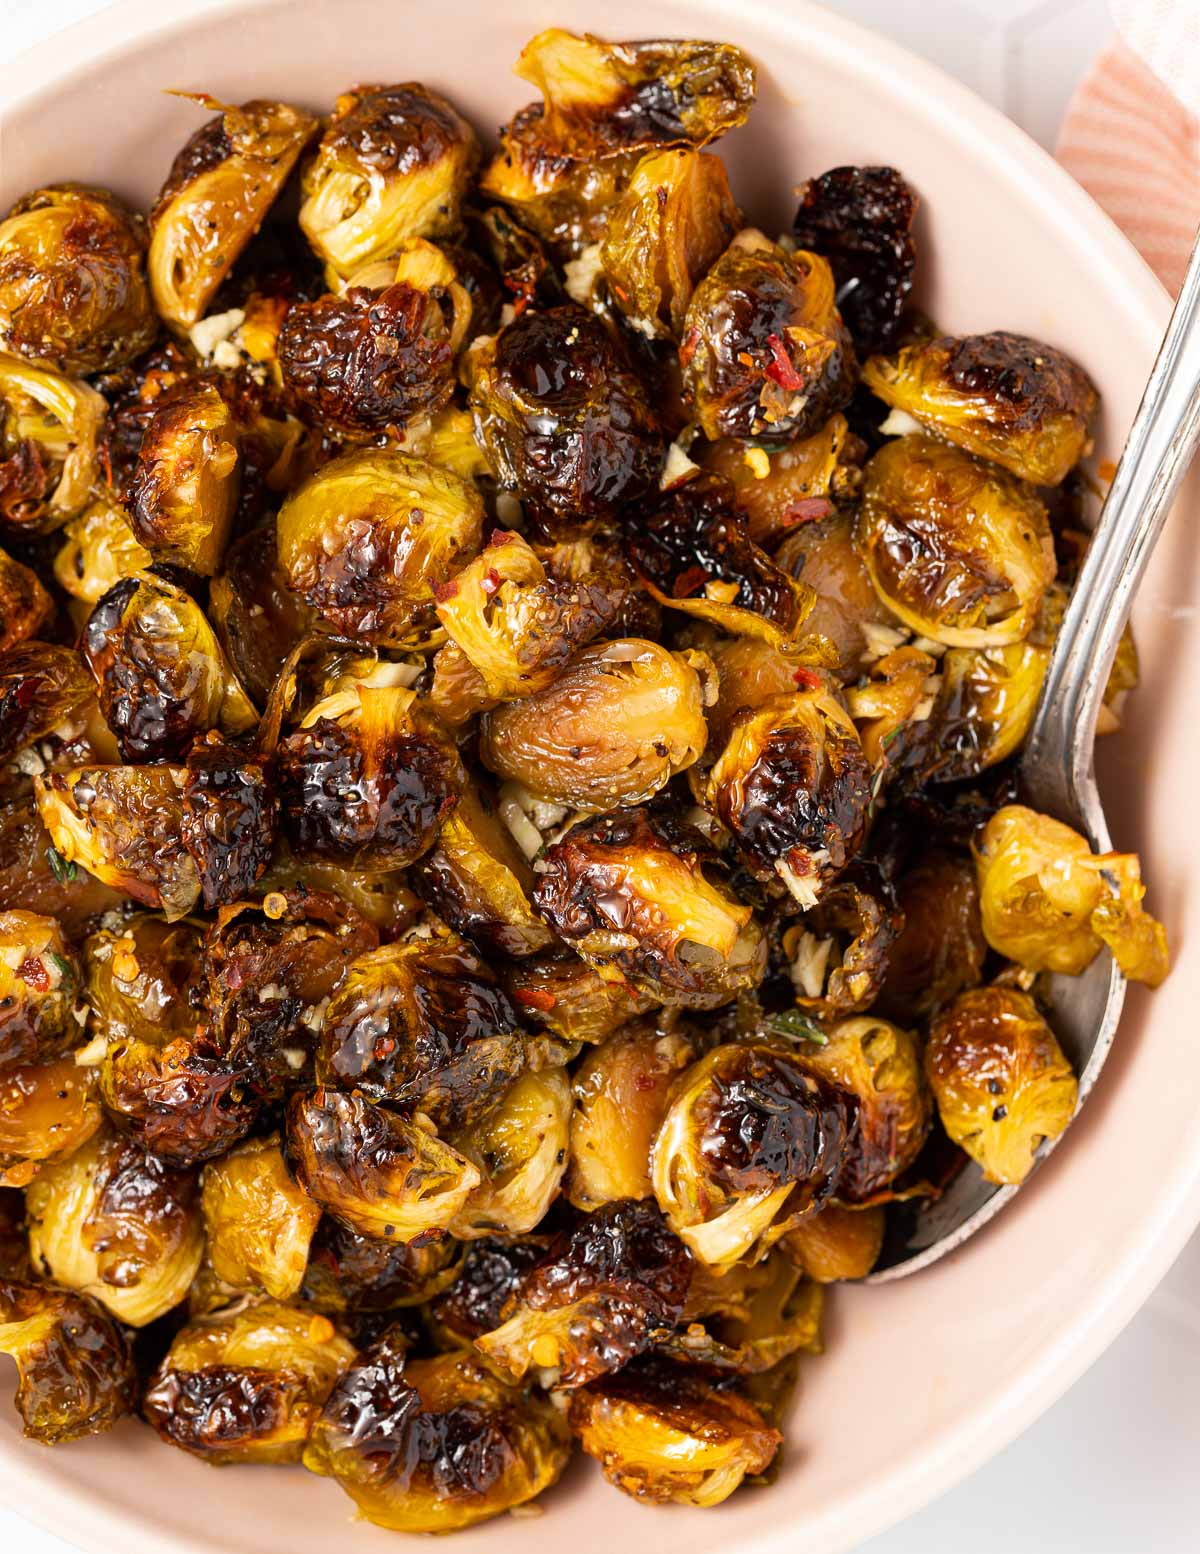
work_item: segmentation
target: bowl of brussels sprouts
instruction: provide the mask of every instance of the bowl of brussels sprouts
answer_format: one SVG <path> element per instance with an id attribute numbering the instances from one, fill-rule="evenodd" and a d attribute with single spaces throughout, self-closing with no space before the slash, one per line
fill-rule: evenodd
<path id="1" fill-rule="evenodd" d="M 1197 836 L 1195 551 L 1178 524 L 1160 545 L 1108 688 L 1099 765 L 1120 854 L 1018 804 L 1012 777 L 1097 506 L 1161 336 L 1169 302 L 1108 218 L 1019 130 L 935 69 L 820 8 L 697 0 L 413 8 L 354 0 L 121 0 L 0 74 L 0 1356 L 1 1491 L 17 1509 L 88 1549 L 240 1554 L 379 1549 L 396 1533 L 461 1531 L 500 1554 L 524 1544 L 529 1515 L 549 1549 L 849 1549 L 965 1475 L 1044 1410 L 1122 1328 L 1200 1218 L 1200 1069 L 1192 1056 L 1196 972 L 1180 958 Z M 959 1182 L 1018 1183 L 1065 1132 L 1037 1179 L 969 1246 L 902 1283 L 864 1284 L 899 1225 Z M 1040 980 L 1111 954 L 1133 985 L 1112 1060 L 1085 1111 Z"/>

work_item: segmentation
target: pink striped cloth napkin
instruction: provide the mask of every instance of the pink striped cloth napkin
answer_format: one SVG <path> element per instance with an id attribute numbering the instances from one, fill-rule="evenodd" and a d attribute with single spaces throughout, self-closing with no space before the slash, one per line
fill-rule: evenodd
<path id="1" fill-rule="evenodd" d="M 1097 59 L 1069 105 L 1056 150 L 1059 159 L 1126 233 L 1173 295 L 1178 292 L 1200 219 L 1200 0 L 1109 0 L 1118 35 Z"/>

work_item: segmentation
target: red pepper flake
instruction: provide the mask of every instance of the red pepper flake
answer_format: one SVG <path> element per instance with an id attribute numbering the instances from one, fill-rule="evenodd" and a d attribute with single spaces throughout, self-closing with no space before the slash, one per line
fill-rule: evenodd
<path id="1" fill-rule="evenodd" d="M 804 690 L 815 690 L 820 688 L 822 684 L 820 676 L 810 669 L 802 666 L 795 670 L 793 678 L 798 687 Z"/>
<path id="2" fill-rule="evenodd" d="M 492 530 L 488 543 L 489 547 L 496 547 L 517 541 L 518 536 L 512 531 L 498 527 Z"/>
<path id="3" fill-rule="evenodd" d="M 681 366 L 686 368 L 694 354 L 700 342 L 700 329 L 696 326 L 692 326 L 685 334 L 679 349 L 679 358 Z"/>
<path id="4" fill-rule="evenodd" d="M 832 501 L 825 497 L 812 497 L 802 499 L 788 507 L 783 514 L 782 521 L 786 526 L 797 526 L 804 523 L 822 519 L 833 513 L 835 509 Z"/>
<path id="5" fill-rule="evenodd" d="M 30 956 L 25 958 L 17 968 L 16 975 L 29 986 L 39 993 L 43 993 L 49 990 L 50 980 L 48 972 L 40 959 L 34 956 Z"/>
<path id="6" fill-rule="evenodd" d="M 455 578 L 445 582 L 431 584 L 432 591 L 436 602 L 440 604 L 455 596 L 458 590 L 458 582 Z"/>
<path id="7" fill-rule="evenodd" d="M 678 599 L 687 597 L 703 588 L 709 580 L 709 575 L 705 568 L 697 564 L 682 571 L 675 580 L 672 590 L 672 596 Z"/>
<path id="8" fill-rule="evenodd" d="M 497 569 L 493 566 L 487 572 L 481 582 L 481 589 L 484 594 L 489 596 L 496 593 L 500 589 L 502 580 Z"/>
<path id="9" fill-rule="evenodd" d="M 555 995 L 543 990 L 531 989 L 514 989 L 513 996 L 517 1003 L 525 1007 L 545 1012 L 554 1008 L 557 1001 Z"/>
<path id="10" fill-rule="evenodd" d="M 767 336 L 767 344 L 771 351 L 773 360 L 765 369 L 765 375 L 784 389 L 793 392 L 803 390 L 806 386 L 804 378 L 798 374 L 788 355 L 784 343 L 778 334 L 772 333 Z"/>

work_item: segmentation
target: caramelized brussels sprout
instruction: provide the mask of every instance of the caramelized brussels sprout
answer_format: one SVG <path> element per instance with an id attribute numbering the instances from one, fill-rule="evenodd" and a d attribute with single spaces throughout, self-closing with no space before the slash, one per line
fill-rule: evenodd
<path id="1" fill-rule="evenodd" d="M 52 532 L 83 511 L 90 499 L 92 486 L 97 477 L 97 439 L 106 411 L 106 401 L 95 389 L 47 367 L 35 365 L 0 351 L 0 517 L 17 530 L 37 534 Z"/>
<path id="2" fill-rule="evenodd" d="M 792 228 L 798 247 L 823 255 L 830 264 L 837 286 L 837 303 L 858 351 L 864 354 L 886 350 L 893 344 L 912 285 L 915 255 L 911 229 L 918 203 L 916 195 L 894 168 L 883 166 L 842 166 L 806 182 Z"/>
<path id="3" fill-rule="evenodd" d="M 30 1248 L 34 1268 L 61 1286 L 93 1296 L 126 1326 L 143 1327 L 182 1302 L 201 1263 L 204 1235 L 194 1176 L 170 1167 L 132 1142 L 101 1132 L 63 1161 L 44 1167 L 27 1190 Z"/>
<path id="4" fill-rule="evenodd" d="M 442 583 L 480 547 L 483 504 L 475 488 L 443 468 L 381 447 L 347 453 L 325 465 L 288 498 L 280 512 L 277 531 L 278 560 L 289 587 L 315 610 L 328 627 L 371 641 L 402 646 L 432 620 L 431 588 Z"/>
<path id="5" fill-rule="evenodd" d="M 261 1290 L 277 1301 L 287 1300 L 299 1291 L 304 1280 L 310 1245 L 322 1211 L 288 1175 L 277 1137 L 247 1141 L 205 1167 L 201 1180 L 201 1201 L 206 1230 L 208 1255 L 217 1278 L 238 1289 Z"/>
<path id="6" fill-rule="evenodd" d="M 782 939 L 799 1007 L 820 1019 L 834 1019 L 873 1007 L 885 982 L 894 942 L 903 923 L 893 893 L 878 871 L 862 864 L 824 890 L 817 905 L 797 924 L 786 930 Z"/>
<path id="7" fill-rule="evenodd" d="M 68 1157 L 96 1133 L 102 1118 L 91 1070 L 78 1066 L 70 1056 L 45 1063 L 0 1068 L 0 1186 L 23 1187 L 51 1163 Z"/>
<path id="8" fill-rule="evenodd" d="M 699 1260 L 719 1270 L 764 1251 L 833 1193 L 853 1142 L 853 1104 L 842 1090 L 807 1068 L 803 1059 L 774 1044 L 756 1042 L 717 1046 L 682 1075 L 653 1148 L 652 1175 L 655 1196 L 670 1225 Z"/>
<path id="9" fill-rule="evenodd" d="M 696 1008 L 718 1007 L 760 980 L 766 960 L 761 927 L 723 884 L 711 882 L 704 871 L 713 856 L 699 832 L 670 816 L 653 817 L 644 809 L 633 809 L 582 822 L 545 851 L 533 904 L 558 935 L 609 979 L 623 980 L 665 1002 Z"/>
<path id="10" fill-rule="evenodd" d="M 284 1463 L 298 1461 L 325 1400 L 338 1379 L 354 1362 L 356 1350 L 326 1319 L 271 1299 L 227 1312 L 219 1311 L 189 1323 L 174 1337 L 143 1398 L 143 1414 L 164 1441 L 213 1463 Z"/>
<path id="11" fill-rule="evenodd" d="M 1030 1171 L 1041 1142 L 1056 1139 L 1066 1128 L 1077 1106 L 1078 1081 L 1053 1034 L 1028 995 L 1014 988 L 994 986 L 967 990 L 937 1016 L 931 1027 L 925 1055 L 925 1068 L 942 1124 L 950 1138 L 979 1163 L 988 1182 L 1020 1183 Z"/>
<path id="12" fill-rule="evenodd" d="M 502 982 L 527 1023 L 537 1026 L 566 1042 L 597 1043 L 655 1005 L 653 997 L 621 981 L 607 980 L 582 959 L 572 954 L 558 951 L 539 954 L 519 964 L 501 968 Z"/>
<path id="13" fill-rule="evenodd" d="M 79 962 L 68 945 L 59 924 L 52 918 L 21 910 L 0 912 L 0 1070 L 15 1064 L 44 1063 L 57 1057 L 78 1038 L 80 1028 L 73 1016 L 81 980 Z"/>
<path id="14" fill-rule="evenodd" d="M 156 311 L 170 325 L 185 332 L 201 318 L 230 269 L 260 227 L 317 124 L 313 117 L 286 104 L 255 100 L 233 108 L 200 93 L 192 99 L 217 113 L 193 134 L 176 157 L 150 216 L 149 278 Z"/>
<path id="15" fill-rule="evenodd" d="M 893 746 L 898 754 L 923 740 L 924 727 L 933 713 L 941 686 L 936 657 L 909 644 L 887 651 L 869 665 L 868 673 L 845 691 L 845 703 L 858 728 L 864 752 L 881 781 L 893 766 Z"/>
<path id="16" fill-rule="evenodd" d="M 803 1220 L 782 1239 L 781 1248 L 807 1278 L 820 1284 L 865 1278 L 873 1269 L 881 1251 L 884 1237 L 886 1209 L 879 1205 L 857 1208 L 830 1203 L 815 1214 Z"/>
<path id="17" fill-rule="evenodd" d="M 5 761 L 36 741 L 62 728 L 92 695 L 92 684 L 83 664 L 74 649 L 50 643 L 27 641 L 0 652 L 0 761 Z"/>
<path id="18" fill-rule="evenodd" d="M 576 1208 L 589 1212 L 617 1199 L 648 1199 L 653 1193 L 650 1169 L 650 1150 L 667 1111 L 668 1097 L 673 1081 L 696 1058 L 693 1043 L 681 1032 L 661 1032 L 652 1025 L 635 1025 L 614 1034 L 588 1053 L 572 1076 L 576 1105 L 571 1120 L 566 1196 Z"/>
<path id="19" fill-rule="evenodd" d="M 462 1248 L 449 1238 L 427 1242 L 417 1241 L 404 1243 L 360 1235 L 326 1215 L 320 1222 L 310 1248 L 299 1296 L 314 1310 L 334 1314 L 352 1312 L 373 1314 L 423 1303 L 452 1287 L 458 1279 Z"/>
<path id="20" fill-rule="evenodd" d="M 453 1235 L 465 1240 L 492 1233 L 527 1234 L 540 1223 L 557 1194 L 566 1166 L 573 1098 L 570 1082 L 563 1068 L 552 1068 L 521 1076 L 485 1114 L 451 1137 L 456 1150 L 479 1166 L 484 1180 L 474 1189 L 450 1226 Z"/>
<path id="21" fill-rule="evenodd" d="M 0 1277 L 0 1351 L 16 1360 L 19 1378 L 15 1402 L 27 1438 L 55 1445 L 105 1431 L 137 1406 L 137 1379 L 130 1346 L 120 1328 L 95 1300 L 38 1284 Z"/>
<path id="22" fill-rule="evenodd" d="M 703 707 L 716 679 L 706 655 L 689 652 L 676 654 L 649 640 L 625 639 L 585 647 L 547 689 L 487 713 L 481 728 L 481 760 L 502 778 L 518 782 L 537 799 L 591 812 L 645 801 L 702 755 L 707 736 Z"/>
<path id="23" fill-rule="evenodd" d="M 183 840 L 199 872 L 203 905 L 208 910 L 243 899 L 271 863 L 277 816 L 277 798 L 268 779 L 268 769 L 261 758 L 224 743 L 215 732 L 194 744 L 187 758 L 183 798 Z"/>
<path id="24" fill-rule="evenodd" d="M 452 233 L 459 225 L 461 205 L 479 157 L 475 133 L 445 97 L 415 82 L 389 86 L 360 86 L 338 99 L 333 117 L 303 178 L 304 201 L 299 214 L 300 225 L 315 252 L 335 274 L 347 279 L 364 266 L 397 253 L 407 238 L 436 238 Z"/>
<path id="25" fill-rule="evenodd" d="M 557 1480 L 570 1456 L 569 1436 L 563 1415 L 542 1395 L 507 1384 L 462 1351 L 406 1362 L 403 1336 L 391 1329 L 353 1364 L 334 1388 L 314 1426 L 303 1460 L 312 1472 L 333 1477 L 367 1520 L 384 1527 L 411 1533 L 447 1532 L 472 1525 L 533 1499 Z"/>
<path id="26" fill-rule="evenodd" d="M 501 1324 L 503 1310 L 511 1297 L 515 1299 L 525 1276 L 547 1251 L 547 1237 L 483 1237 L 470 1242 L 453 1283 L 432 1301 L 429 1313 L 437 1333 L 447 1336 L 450 1341 L 469 1344 Z"/>
<path id="27" fill-rule="evenodd" d="M 1057 486 L 1087 450 L 1090 423 L 1099 398 L 1086 373 L 1064 353 L 1028 337 L 999 331 L 965 338 L 941 337 L 907 346 L 891 357 L 873 357 L 863 365 L 863 381 L 875 395 L 948 441 L 1038 486 Z"/>
<path id="28" fill-rule="evenodd" d="M 600 251 L 600 261 L 610 292 L 618 308 L 638 330 L 651 336 L 680 338 L 694 287 L 727 247 L 739 226 L 739 214 L 731 193 L 725 168 L 719 157 L 685 148 L 652 153 L 639 160 L 626 188 L 611 213 Z"/>
<path id="29" fill-rule="evenodd" d="M 53 602 L 33 571 L 0 548 L 0 652 L 5 652 L 32 636 L 53 612 Z"/>
<path id="30" fill-rule="evenodd" d="M 316 1069 L 318 1082 L 345 1086 L 371 1099 L 419 1109 L 440 1124 L 452 1125 L 473 1120 L 496 1103 L 524 1066 L 524 1037 L 513 1005 L 485 966 L 461 944 L 452 940 L 420 939 L 371 950 L 352 963 L 326 1010 L 318 1045 Z"/>
<path id="31" fill-rule="evenodd" d="M 1005 646 L 1027 636 L 1055 570 L 1052 540 L 1043 504 L 1009 476 L 932 437 L 916 434 L 888 441 L 867 465 L 856 542 L 881 600 L 915 632 L 953 647 Z"/>
<path id="32" fill-rule="evenodd" d="M 1008 805 L 994 813 L 975 849 L 984 936 L 990 946 L 1028 970 L 1080 974 L 1106 943 L 1125 976 L 1157 987 L 1169 969 L 1164 927 L 1141 908 L 1145 891 L 1136 854 L 1092 854 L 1085 838 L 1060 822 L 1019 805 Z"/>
<path id="33" fill-rule="evenodd" d="M 54 576 L 66 593 L 87 603 L 95 604 L 120 580 L 145 570 L 153 561 L 151 554 L 135 537 L 124 511 L 103 496 L 93 502 L 76 518 L 69 521 L 62 530 L 64 541 L 54 560 Z"/>
<path id="34" fill-rule="evenodd" d="M 823 637 L 835 655 L 829 666 L 843 683 L 857 681 L 864 665 L 877 651 L 877 640 L 890 641 L 897 620 L 876 593 L 869 572 L 854 543 L 855 521 L 849 513 L 839 510 L 826 517 L 800 523 L 775 551 L 776 564 L 815 592 L 816 600 L 804 626 L 815 641 Z"/>
<path id="35" fill-rule="evenodd" d="M 524 1276 L 515 1303 L 506 1304 L 503 1324 L 476 1340 L 476 1347 L 494 1364 L 516 1379 L 533 1369 L 558 1372 L 556 1385 L 573 1388 L 623 1366 L 653 1345 L 656 1336 L 673 1327 L 682 1313 L 691 1276 L 692 1260 L 652 1203 L 621 1200 L 608 1203 L 556 1238 L 541 1260 Z"/>
<path id="36" fill-rule="evenodd" d="M 709 734 L 707 751 L 719 753 L 728 743 L 740 714 L 760 708 L 775 696 L 795 694 L 797 686 L 807 689 L 819 682 L 820 677 L 806 665 L 798 666 L 796 660 L 759 637 L 746 636 L 728 637 L 705 625 L 687 631 L 688 640 L 695 640 L 712 659 L 717 671 L 718 683 L 717 700 L 706 711 Z"/>
<path id="37" fill-rule="evenodd" d="M 258 707 L 265 705 L 280 669 L 290 653 L 315 629 L 315 613 L 290 588 L 278 561 L 275 524 L 269 521 L 234 541 L 225 555 L 223 572 L 210 584 L 208 615 L 227 657 L 241 682 Z"/>
<path id="38" fill-rule="evenodd" d="M 914 1023 L 934 1013 L 964 989 L 979 983 L 987 950 L 981 919 L 979 892 L 970 860 L 958 854 L 930 848 L 898 879 L 895 893 L 904 924 L 889 951 L 885 983 L 876 1004 L 880 1012 L 903 1023 Z"/>
<path id="39" fill-rule="evenodd" d="M 746 1377 L 760 1375 L 801 1352 L 820 1354 L 823 1349 L 822 1326 L 824 1295 L 814 1282 L 808 1282 L 794 1259 L 777 1248 L 745 1278 L 746 1294 L 743 1310 L 718 1315 L 716 1326 L 721 1341 L 732 1353 L 734 1368 Z M 831 1204 L 801 1222 L 793 1236 L 831 1210 Z M 694 1334 L 686 1333 L 677 1358 L 686 1358 L 688 1341 Z"/>
<path id="40" fill-rule="evenodd" d="M 93 917 L 116 906 L 121 899 L 118 893 L 80 869 L 66 862 L 54 847 L 40 819 L 34 797 L 30 792 L 0 806 L 0 899 L 11 909 L 28 910 L 55 917 L 69 937 L 83 935 Z"/>
<path id="41" fill-rule="evenodd" d="M 144 272 L 146 242 L 143 221 L 106 190 L 65 183 L 36 190 L 20 199 L 0 226 L 0 339 L 9 351 L 51 363 L 66 372 L 82 374 L 113 370 L 143 353 L 159 330 Z"/>
<path id="42" fill-rule="evenodd" d="M 854 350 L 835 303 L 834 277 L 826 260 L 806 251 L 786 252 L 752 228 L 738 235 L 697 286 L 687 310 L 680 352 L 684 383 L 702 433 L 712 441 L 722 436 L 764 436 L 786 440 L 810 436 L 851 398 L 855 365 Z"/>
<path id="43" fill-rule="evenodd" d="M 194 1029 L 198 1019 L 189 995 L 194 982 L 200 942 L 199 930 L 189 922 L 170 924 L 148 913 L 137 913 L 113 928 L 100 928 L 88 937 L 83 946 L 87 1001 L 91 1010 L 92 1028 L 111 1040 L 131 1039 L 163 1044 Z"/>
<path id="44" fill-rule="evenodd" d="M 599 1461 L 607 1480 L 634 1498 L 648 1502 L 674 1502 L 703 1507 L 715 1506 L 729 1497 L 747 1475 L 758 1475 L 768 1469 L 783 1439 L 750 1401 L 734 1392 L 716 1389 L 689 1368 L 658 1365 L 636 1369 L 576 1391 L 571 1400 L 569 1421 L 584 1450 Z"/>
<path id="45" fill-rule="evenodd" d="M 288 1106 L 286 1154 L 290 1169 L 309 1196 L 345 1225 L 362 1235 L 408 1241 L 448 1227 L 482 1177 L 476 1167 L 455 1150 L 416 1124 L 359 1096 L 319 1089 L 307 1094 L 295 1094 Z"/>
<path id="46" fill-rule="evenodd" d="M 166 1164 L 179 1167 L 193 1166 L 221 1155 L 250 1131 L 259 1111 L 258 1097 L 250 1092 L 250 1074 L 243 1063 L 229 1062 L 203 1026 L 193 1036 L 178 1036 L 164 1044 L 127 1036 L 109 1044 L 99 1070 L 99 1087 L 107 1110 L 115 1125 Z"/>
<path id="47" fill-rule="evenodd" d="M 515 491 L 536 519 L 551 531 L 569 532 L 615 516 L 621 508 L 649 490 L 658 477 L 666 439 L 643 386 L 602 321 L 578 306 L 569 305 L 538 312 L 526 311 L 471 355 L 471 399 L 477 434 L 500 485 Z"/>
<path id="48" fill-rule="evenodd" d="M 50 771 L 35 779 L 38 812 L 63 865 L 79 864 L 103 882 L 150 907 L 162 910 L 170 922 L 188 914 L 200 896 L 198 869 L 182 842 L 182 793 L 186 773 L 172 766 L 112 766 Z"/>

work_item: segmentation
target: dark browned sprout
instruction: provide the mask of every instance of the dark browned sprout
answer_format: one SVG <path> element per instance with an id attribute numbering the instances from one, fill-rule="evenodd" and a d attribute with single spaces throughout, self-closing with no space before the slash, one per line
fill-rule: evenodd
<path id="1" fill-rule="evenodd" d="M 0 524 L 11 533 L 43 534 L 55 531 L 87 508 L 98 475 L 97 444 L 107 407 L 104 397 L 88 384 L 64 375 L 55 369 L 0 350 Z"/>

